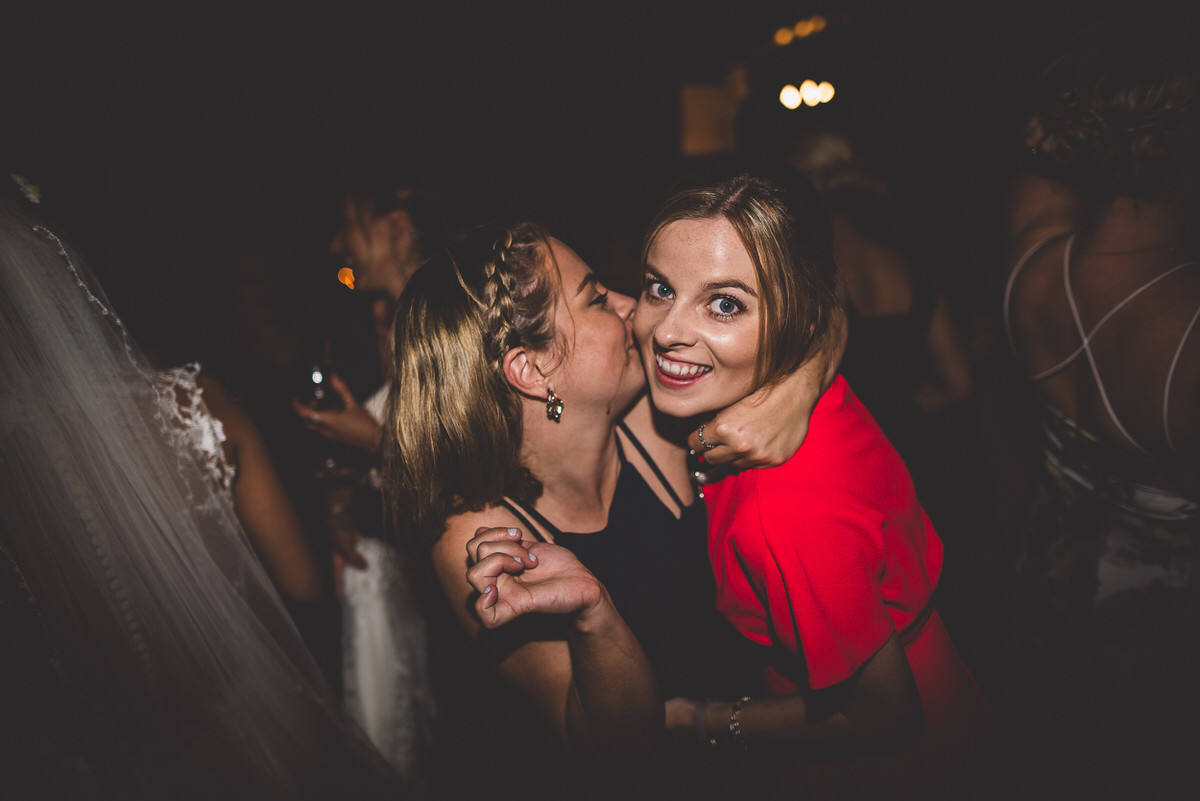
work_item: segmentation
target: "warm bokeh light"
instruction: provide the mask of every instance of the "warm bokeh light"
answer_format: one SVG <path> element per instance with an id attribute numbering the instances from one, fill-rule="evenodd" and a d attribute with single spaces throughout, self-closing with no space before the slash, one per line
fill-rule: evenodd
<path id="1" fill-rule="evenodd" d="M 809 36 L 814 30 L 814 26 L 812 20 L 801 20 L 795 24 L 793 31 L 796 36 L 802 38 Z"/>
<path id="2" fill-rule="evenodd" d="M 344 267 L 339 270 L 337 275 L 338 281 L 351 289 L 354 289 L 354 277 L 352 269 L 348 267 Z"/>
<path id="3" fill-rule="evenodd" d="M 815 15 L 810 21 L 812 28 L 812 32 L 820 32 L 826 27 L 827 21 L 823 16 Z"/>
<path id="4" fill-rule="evenodd" d="M 779 97 L 781 104 L 790 109 L 794 109 L 798 108 L 802 100 L 800 91 L 794 85 L 788 84 L 781 91 Z"/>
<path id="5" fill-rule="evenodd" d="M 809 80 L 805 80 L 801 85 L 799 89 L 800 95 L 804 103 L 808 106 L 812 107 L 820 103 L 821 92 L 816 82 Z"/>
<path id="6" fill-rule="evenodd" d="M 827 103 L 833 98 L 835 91 L 833 86 L 828 82 L 821 82 L 818 87 L 820 93 L 819 98 L 819 102 L 823 103 Z"/>
<path id="7" fill-rule="evenodd" d="M 790 43 L 794 37 L 793 31 L 788 28 L 781 28 L 775 33 L 774 40 L 777 45 L 784 46 Z"/>

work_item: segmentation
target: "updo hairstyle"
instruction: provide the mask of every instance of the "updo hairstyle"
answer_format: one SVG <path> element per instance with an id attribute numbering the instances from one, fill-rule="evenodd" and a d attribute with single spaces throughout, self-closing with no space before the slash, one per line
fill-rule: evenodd
<path id="1" fill-rule="evenodd" d="M 406 212 L 414 232 L 414 247 L 421 258 L 429 258 L 460 237 L 462 232 L 454 213 L 440 197 L 423 186 L 405 181 L 380 181 L 373 173 L 369 176 L 351 181 L 343 196 L 350 203 L 364 228 L 367 220 L 384 217 L 394 211 L 401 210 Z"/>
<path id="2" fill-rule="evenodd" d="M 1176 189 L 1181 179 L 1194 177 L 1197 164 L 1197 89 L 1200 85 L 1200 68 L 1193 26 L 1178 24 L 1180 20 L 1161 19 L 1158 12 L 1110 18 L 1082 32 L 1042 74 L 1034 112 L 1047 136 L 1046 150 L 1063 167 L 1061 175 L 1079 190 L 1100 200 L 1122 196 L 1154 201 Z"/>
<path id="3" fill-rule="evenodd" d="M 504 375 L 503 359 L 512 348 L 523 347 L 542 352 L 563 352 L 554 316 L 560 280 L 545 230 L 535 224 L 523 223 L 510 228 L 490 227 L 476 230 L 460 242 L 434 255 L 411 279 L 399 299 L 391 340 L 393 369 L 384 431 L 385 476 L 400 531 L 429 547 L 438 540 L 450 515 L 481 509 L 506 495 L 528 502 L 540 495 L 542 485 L 521 463 L 522 401 Z"/>

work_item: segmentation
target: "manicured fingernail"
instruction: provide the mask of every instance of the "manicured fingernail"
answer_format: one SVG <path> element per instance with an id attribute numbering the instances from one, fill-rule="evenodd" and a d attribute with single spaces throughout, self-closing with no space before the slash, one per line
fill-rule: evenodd
<path id="1" fill-rule="evenodd" d="M 529 552 L 528 557 L 531 562 L 536 562 L 538 561 L 538 557 L 534 554 Z"/>
<path id="2" fill-rule="evenodd" d="M 509 536 L 515 537 L 519 535 L 519 529 L 511 527 L 507 529 Z"/>
<path id="3" fill-rule="evenodd" d="M 521 558 L 517 556 L 513 556 L 514 560 L 519 564 L 524 564 Z"/>

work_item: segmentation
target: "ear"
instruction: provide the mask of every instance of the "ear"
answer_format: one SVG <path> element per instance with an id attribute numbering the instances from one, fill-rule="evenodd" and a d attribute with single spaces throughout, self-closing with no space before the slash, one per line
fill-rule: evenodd
<path id="1" fill-rule="evenodd" d="M 550 383 L 538 367 L 538 354 L 524 347 L 518 347 L 508 351 L 503 360 L 503 367 L 505 376 L 510 385 L 521 395 L 531 399 L 542 400 L 546 398 Z"/>

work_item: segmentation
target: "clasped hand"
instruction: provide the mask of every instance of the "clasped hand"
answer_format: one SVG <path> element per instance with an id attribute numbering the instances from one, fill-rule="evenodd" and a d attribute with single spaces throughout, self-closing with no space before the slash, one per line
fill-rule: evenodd
<path id="1" fill-rule="evenodd" d="M 467 545 L 469 564 L 467 580 L 480 595 L 475 602 L 476 615 L 486 628 L 496 628 L 518 617 L 535 612 L 569 615 L 577 619 L 584 619 L 596 612 L 604 600 L 605 592 L 599 580 L 581 564 L 570 550 L 548 543 L 523 541 L 520 528 L 479 528 Z"/>

